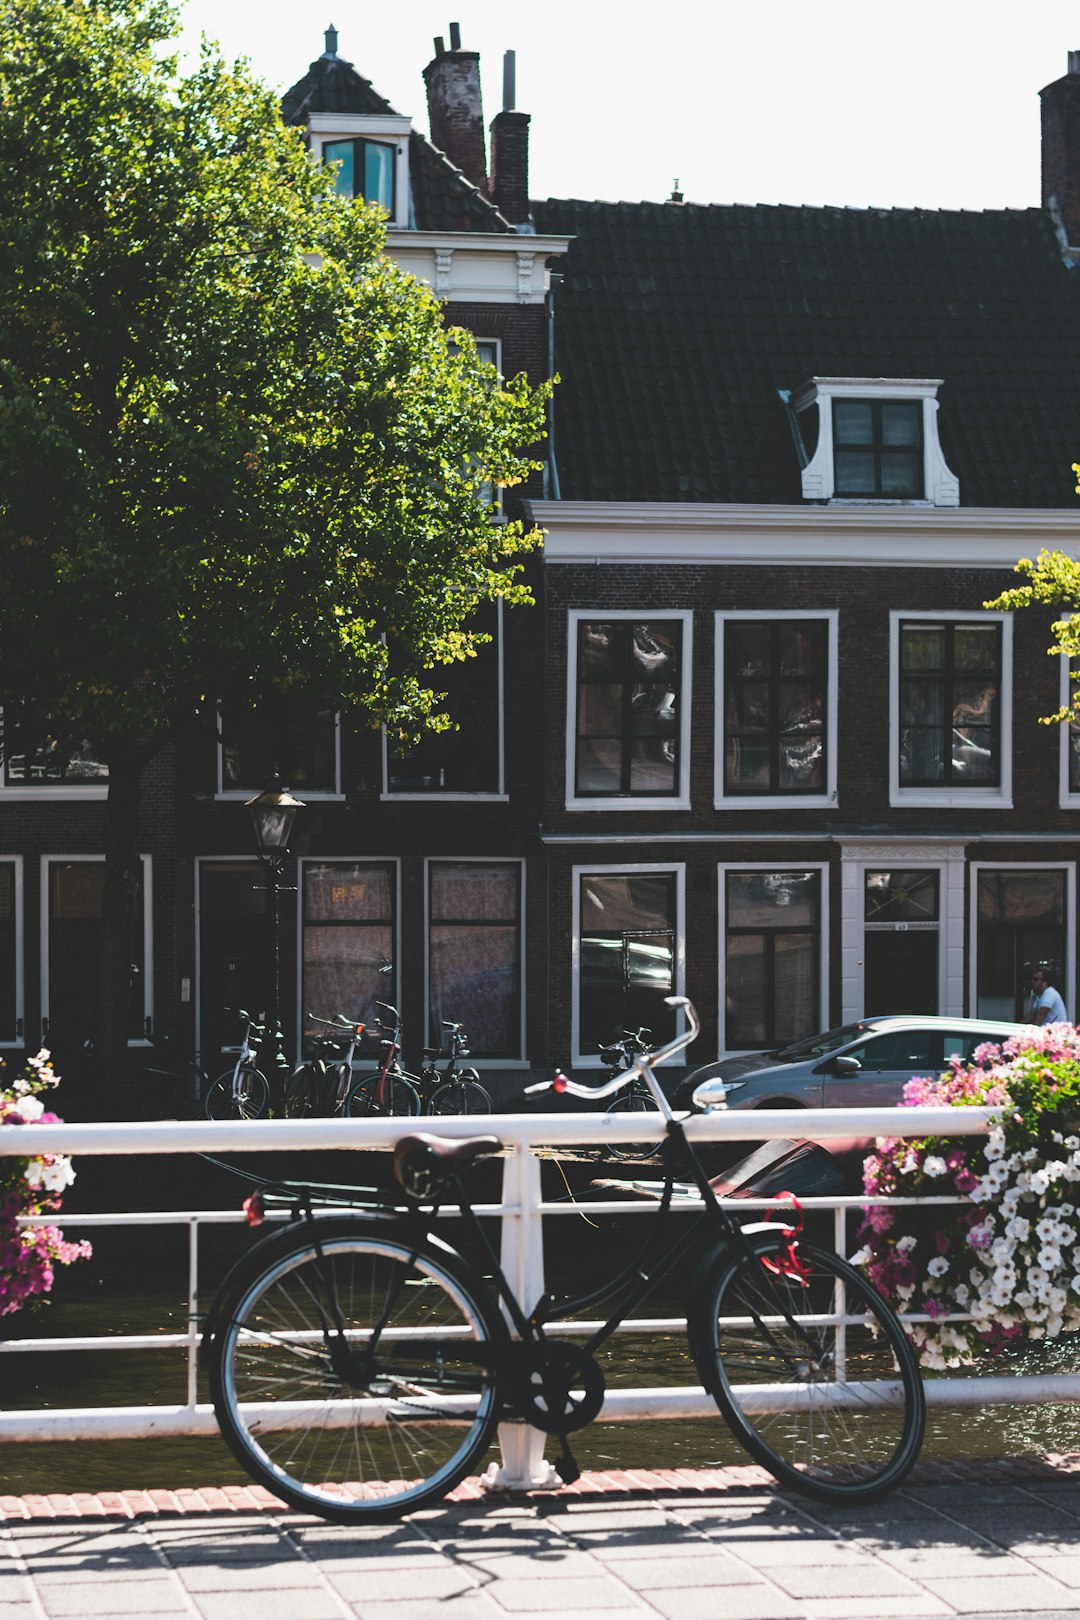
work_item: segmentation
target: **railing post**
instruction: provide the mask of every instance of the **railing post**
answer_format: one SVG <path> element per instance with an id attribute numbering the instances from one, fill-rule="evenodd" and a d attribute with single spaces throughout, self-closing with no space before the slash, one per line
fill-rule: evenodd
<path id="1" fill-rule="evenodd" d="M 527 1140 L 521 1140 L 504 1161 L 502 1191 L 501 1265 L 515 1298 L 525 1313 L 529 1314 L 545 1290 L 540 1164 Z M 489 1465 L 482 1479 L 487 1490 L 526 1490 L 559 1484 L 559 1478 L 552 1464 L 544 1459 L 546 1435 L 522 1422 L 500 1424 L 498 1433 L 503 1462 Z"/>

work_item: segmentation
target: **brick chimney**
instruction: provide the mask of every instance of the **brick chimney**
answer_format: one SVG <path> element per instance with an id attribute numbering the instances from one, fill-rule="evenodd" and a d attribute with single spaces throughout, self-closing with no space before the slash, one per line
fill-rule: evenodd
<path id="1" fill-rule="evenodd" d="M 511 224 L 523 224 L 529 219 L 528 155 L 530 115 L 515 110 L 515 52 L 507 51 L 504 56 L 503 93 L 503 109 L 493 120 L 490 127 L 491 176 L 490 193 L 493 203 Z"/>
<path id="2" fill-rule="evenodd" d="M 1080 51 L 1069 51 L 1068 56 L 1068 73 L 1040 91 L 1042 128 L 1042 201 L 1044 207 L 1055 206 L 1071 245 L 1080 245 Z"/>
<path id="3" fill-rule="evenodd" d="M 480 84 L 479 53 L 460 50 L 460 25 L 450 23 L 451 50 L 446 51 L 441 37 L 435 39 L 435 57 L 424 70 L 427 93 L 431 139 L 470 180 L 486 194 L 488 189 L 484 127 Z"/>

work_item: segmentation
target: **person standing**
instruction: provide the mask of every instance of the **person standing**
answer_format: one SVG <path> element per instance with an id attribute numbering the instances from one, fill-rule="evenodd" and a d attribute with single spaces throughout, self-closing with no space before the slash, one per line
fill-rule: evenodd
<path id="1" fill-rule="evenodd" d="M 1030 1021 L 1037 1025 L 1068 1022 L 1068 1016 L 1063 999 L 1059 993 L 1050 983 L 1046 971 L 1037 967 L 1032 974 L 1031 983 L 1032 1002 L 1030 1012 Z"/>

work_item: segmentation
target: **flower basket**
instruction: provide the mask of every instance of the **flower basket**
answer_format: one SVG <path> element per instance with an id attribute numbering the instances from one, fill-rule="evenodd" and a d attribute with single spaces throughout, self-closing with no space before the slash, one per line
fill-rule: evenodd
<path id="1" fill-rule="evenodd" d="M 20 1216 L 40 1216 L 59 1210 L 63 1190 L 74 1180 L 75 1172 L 67 1155 L 40 1154 L 27 1157 L 13 1155 L 0 1157 L 0 1316 L 12 1314 L 25 1306 L 40 1303 L 52 1289 L 56 1265 L 66 1265 L 92 1254 L 90 1242 L 68 1242 L 56 1225 L 19 1226 Z M 57 1114 L 47 1111 L 40 1097 L 60 1083 L 44 1050 L 28 1061 L 22 1074 L 0 1092 L 0 1126 L 17 1127 L 33 1123 L 61 1123 Z"/>

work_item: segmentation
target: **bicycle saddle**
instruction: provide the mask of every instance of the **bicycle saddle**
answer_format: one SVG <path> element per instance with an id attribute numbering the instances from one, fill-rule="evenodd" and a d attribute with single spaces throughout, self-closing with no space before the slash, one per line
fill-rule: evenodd
<path id="1" fill-rule="evenodd" d="M 503 1145 L 499 1139 L 491 1135 L 457 1140 L 449 1140 L 424 1132 L 416 1132 L 401 1138 L 394 1149 L 393 1169 L 395 1178 L 409 1196 L 420 1199 L 429 1198 L 436 1186 L 453 1173 L 478 1160 L 502 1152 Z"/>

